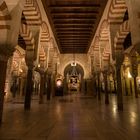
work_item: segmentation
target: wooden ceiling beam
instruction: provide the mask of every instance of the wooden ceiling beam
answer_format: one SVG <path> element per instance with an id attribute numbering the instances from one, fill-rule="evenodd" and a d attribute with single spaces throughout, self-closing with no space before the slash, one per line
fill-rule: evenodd
<path id="1" fill-rule="evenodd" d="M 95 33 L 104 9 L 107 2 L 107 0 L 41 0 L 42 2 L 51 25 L 59 48 L 61 53 L 87 53 L 90 44 Z M 75 47 L 73 50 L 73 46 Z M 70 48 L 65 48 L 68 47 Z"/>
<path id="2" fill-rule="evenodd" d="M 48 7 L 53 8 L 58 8 L 56 9 L 61 8 L 71 8 L 69 9 L 73 8 L 77 8 L 78 7 L 83 8 L 87 7 L 85 8 L 89 7 L 87 8 L 93 8 L 94 6 L 94 8 L 102 6 L 99 4 L 94 4 L 96 3 L 92 4 L 88 3 L 90 4 L 83 4 L 85 3 L 81 4 L 82 3 L 78 4 L 73 4 L 75 3 L 68 4 L 62 3 L 64 4 L 58 4 L 54 5 L 56 4 L 52 4 Z"/>
<path id="3" fill-rule="evenodd" d="M 64 31 L 56 33 L 59 35 L 60 34 L 71 34 L 69 35 L 74 34 L 86 34 L 84 35 L 88 34 L 91 35 L 92 33 L 93 32 L 89 32 L 83 31 L 84 32 L 80 31 L 70 31 L 72 32 L 69 31 L 65 32 L 67 31 L 62 32 Z"/>
<path id="4" fill-rule="evenodd" d="M 56 25 L 65 24 L 69 24 L 67 25 L 71 24 L 75 25 L 76 24 L 91 24 L 91 25 L 95 23 L 95 20 L 63 20 L 59 21 L 54 21 L 53 23 Z"/>
<path id="5" fill-rule="evenodd" d="M 61 45 L 61 47 L 70 48 L 85 47 L 87 47 L 87 45 L 83 44 L 78 44 L 80 45 L 76 44 L 74 45 Z"/>
<path id="6" fill-rule="evenodd" d="M 66 29 L 71 28 L 79 28 L 77 27 L 81 28 L 85 28 L 89 29 L 93 28 L 93 25 L 83 24 L 74 24 L 76 25 L 72 24 L 60 24 L 58 25 L 59 24 L 55 25 L 54 24 L 55 28 L 68 28 Z"/>
<path id="7" fill-rule="evenodd" d="M 84 40 L 88 41 L 88 39 L 86 38 L 77 38 L 79 37 L 74 38 L 70 37 L 72 38 L 59 38 L 59 41 L 86 41 Z"/>
<path id="8" fill-rule="evenodd" d="M 51 11 L 51 14 L 54 15 L 73 15 L 74 14 L 81 15 L 86 14 L 84 15 L 88 14 L 92 15 L 90 14 L 95 15 L 93 14 L 97 15 L 99 12 L 95 10 L 96 11 L 76 11 L 78 12 L 70 11 Z"/>
<path id="9" fill-rule="evenodd" d="M 70 39 L 68 40 L 75 38 L 79 40 L 80 39 L 88 39 L 89 41 L 89 36 L 66 36 L 62 35 L 64 36 L 60 36 L 58 37 L 59 41 L 61 39 Z"/>
<path id="10" fill-rule="evenodd" d="M 87 46 L 89 44 L 87 43 L 61 43 L 63 44 L 60 43 L 61 46 L 73 46 L 71 47 L 76 46 Z"/>
<path id="11" fill-rule="evenodd" d="M 89 31 L 87 32 L 93 31 L 91 29 L 79 28 L 60 28 L 56 29 L 57 32 L 66 31 Z"/>
<path id="12" fill-rule="evenodd" d="M 59 36 L 60 35 L 75 35 L 73 36 L 78 35 L 91 35 L 91 33 L 87 32 L 89 33 L 81 32 L 75 32 L 63 33 L 65 32 L 61 33 L 60 32 L 56 34 Z"/>
<path id="13" fill-rule="evenodd" d="M 88 40 L 84 40 L 82 41 L 83 40 L 78 41 L 80 40 L 63 40 L 65 41 L 59 40 L 61 44 L 62 43 L 88 43 L 90 41 Z"/>
<path id="14" fill-rule="evenodd" d="M 68 14 L 66 15 L 52 15 L 52 18 L 55 20 L 60 19 L 58 20 L 65 19 L 82 19 L 80 20 L 84 19 L 87 20 L 85 19 L 89 20 L 87 19 L 92 19 L 96 20 L 97 16 L 92 14 L 85 14 L 87 15 L 83 14 L 79 15 L 80 14 L 76 15 L 78 14 Z"/>
<path id="15" fill-rule="evenodd" d="M 98 14 L 99 12 L 98 13 L 99 9 L 100 8 L 90 7 L 92 8 L 86 7 L 81 8 L 83 7 L 75 7 L 63 8 L 59 7 L 57 8 L 51 8 L 50 10 L 52 14 L 57 13 L 74 13 L 72 12 L 77 13 L 85 13 L 83 14 L 88 13 L 94 13 Z"/>

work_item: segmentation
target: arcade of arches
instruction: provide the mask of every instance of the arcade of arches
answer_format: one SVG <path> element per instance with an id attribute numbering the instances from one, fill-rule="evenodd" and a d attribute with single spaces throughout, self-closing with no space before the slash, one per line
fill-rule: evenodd
<path id="1" fill-rule="evenodd" d="M 6 0 L 0 0 L 0 65 L 1 69 L 0 80 L 0 123 L 2 119 L 3 106 L 4 102 L 11 102 L 20 98 L 24 100 L 24 110 L 30 110 L 31 106 L 31 96 L 38 96 L 38 104 L 43 104 L 47 96 L 47 100 L 51 100 L 57 96 L 65 96 L 69 94 L 79 94 L 87 96 L 92 96 L 100 100 L 102 96 L 105 96 L 105 104 L 109 104 L 109 97 L 111 94 L 115 94 L 117 99 L 117 105 L 119 110 L 123 110 L 123 96 L 132 96 L 138 99 L 140 92 L 140 8 L 140 0 L 109 0 L 105 3 L 101 17 L 91 36 L 92 38 L 90 43 L 85 52 L 82 45 L 81 47 L 77 41 L 74 45 L 67 40 L 68 44 L 62 40 L 56 31 L 64 30 L 67 28 L 59 29 L 54 27 L 59 27 L 60 23 L 56 25 L 52 23 L 54 21 L 49 18 L 55 19 L 54 18 L 62 20 L 61 14 L 64 14 L 61 10 L 55 15 L 47 14 L 46 9 L 51 7 L 52 9 L 51 14 L 60 6 L 65 9 L 67 7 L 62 7 L 62 3 L 55 7 L 54 5 L 46 7 L 43 0 L 14 0 L 14 2 Z M 88 28 L 86 28 L 85 34 L 88 34 Z M 66 31 L 60 35 L 63 37 Z M 72 18 L 71 16 L 66 15 L 66 17 Z M 76 3 L 72 8 L 76 8 Z M 70 50 L 70 44 L 72 44 L 72 48 Z M 68 9 L 67 14 L 71 12 Z M 78 47 L 74 48 L 77 43 Z M 62 44 L 57 40 L 61 40 Z M 56 19 L 54 23 L 58 22 Z M 62 0 L 64 3 L 66 0 Z M 81 29 L 84 33 L 84 29 Z M 87 16 L 85 23 L 88 18 Z M 90 20 L 88 23 L 91 24 Z"/>

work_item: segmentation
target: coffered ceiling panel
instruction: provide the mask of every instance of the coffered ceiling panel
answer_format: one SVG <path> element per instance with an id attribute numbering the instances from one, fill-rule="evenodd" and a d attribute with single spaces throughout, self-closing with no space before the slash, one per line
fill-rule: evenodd
<path id="1" fill-rule="evenodd" d="M 104 10 L 107 0 L 42 0 L 46 13 L 48 17 L 54 34 L 59 47 L 60 52 L 63 53 L 87 53 L 88 50 L 95 33 L 96 30 Z"/>

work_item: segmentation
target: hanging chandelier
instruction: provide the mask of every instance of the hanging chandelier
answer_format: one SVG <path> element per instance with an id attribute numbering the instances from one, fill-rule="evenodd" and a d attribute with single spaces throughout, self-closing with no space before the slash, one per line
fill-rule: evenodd
<path id="1" fill-rule="evenodd" d="M 77 65 L 75 61 L 75 54 L 73 54 L 73 60 L 71 64 L 72 68 L 72 70 L 70 75 L 73 76 L 77 76 L 78 74 L 76 69 L 76 65 Z"/>
<path id="2" fill-rule="evenodd" d="M 71 62 L 71 66 L 76 66 L 75 58 L 75 54 L 73 52 L 73 61 Z"/>

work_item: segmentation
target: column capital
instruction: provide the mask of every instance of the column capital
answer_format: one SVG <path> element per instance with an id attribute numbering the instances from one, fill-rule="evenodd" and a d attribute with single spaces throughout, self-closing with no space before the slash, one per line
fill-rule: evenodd
<path id="1" fill-rule="evenodd" d="M 139 53 L 140 56 L 140 42 L 138 42 L 138 43 L 134 45 L 135 50 Z"/>
<path id="2" fill-rule="evenodd" d="M 2 54 L 0 54 L 0 61 L 2 61 L 7 62 L 10 56 L 6 56 Z"/>
<path id="3" fill-rule="evenodd" d="M 40 73 L 41 77 L 42 76 L 46 73 L 45 72 L 44 68 L 40 67 L 36 67 L 34 70 Z"/>
<path id="4" fill-rule="evenodd" d="M 10 57 L 12 56 L 14 51 L 15 51 L 15 48 L 13 46 L 5 44 L 0 44 L 0 60 L 5 61 L 7 61 L 9 58 Z"/>
<path id="5" fill-rule="evenodd" d="M 28 68 L 29 69 L 33 69 L 35 64 L 34 63 L 33 59 L 27 59 L 25 56 L 25 61 Z"/>
<path id="6" fill-rule="evenodd" d="M 32 63 L 26 63 L 28 68 L 28 69 L 33 70 L 34 66 L 34 64 Z"/>
<path id="7" fill-rule="evenodd" d="M 52 73 L 51 69 L 48 68 L 46 72 L 48 76 L 49 75 L 52 75 Z"/>

